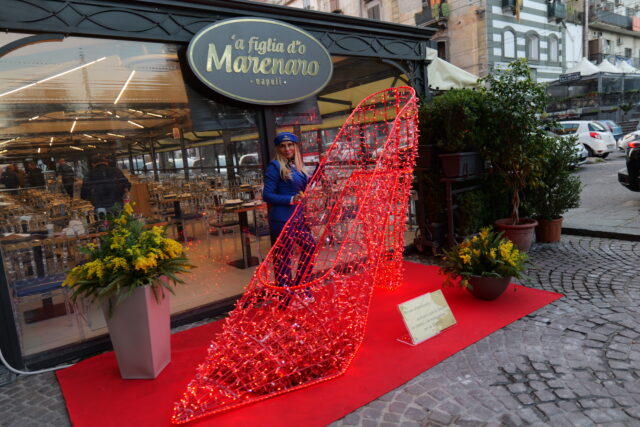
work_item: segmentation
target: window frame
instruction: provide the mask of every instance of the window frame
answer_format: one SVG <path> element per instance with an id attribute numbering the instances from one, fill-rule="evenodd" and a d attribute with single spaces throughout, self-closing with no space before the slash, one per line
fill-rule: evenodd
<path id="1" fill-rule="evenodd" d="M 554 34 L 550 34 L 547 41 L 547 59 L 549 63 L 556 64 L 560 62 L 560 41 L 558 37 Z M 552 45 L 555 41 L 555 59 L 553 59 L 551 54 L 552 52 Z"/>
<path id="2" fill-rule="evenodd" d="M 505 27 L 501 34 L 501 46 L 502 50 L 501 54 L 503 58 L 508 59 L 517 59 L 517 33 L 513 28 L 509 27 Z M 505 36 L 508 32 L 513 38 L 513 56 L 508 56 L 507 53 Z"/>
<path id="3" fill-rule="evenodd" d="M 540 61 L 540 35 L 534 31 L 528 31 L 525 36 L 525 58 L 529 61 L 536 61 L 536 62 Z M 532 47 L 536 47 L 536 57 L 533 57 L 532 53 Z M 533 39 L 535 39 L 535 44 L 533 43 Z"/>

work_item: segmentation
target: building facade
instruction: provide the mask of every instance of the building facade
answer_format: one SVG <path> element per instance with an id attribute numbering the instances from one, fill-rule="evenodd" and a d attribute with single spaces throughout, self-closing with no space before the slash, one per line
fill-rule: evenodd
<path id="1" fill-rule="evenodd" d="M 566 49 L 574 43 L 575 35 L 570 36 L 564 23 L 566 12 L 565 4 L 561 1 L 528 0 L 519 8 L 513 0 L 489 0 L 475 1 L 451 0 L 443 3 L 424 4 L 423 12 L 416 16 L 416 25 L 436 25 L 440 28 L 432 40 L 440 55 L 455 65 L 479 76 L 484 76 L 492 69 L 505 68 L 509 62 L 519 58 L 526 58 L 536 79 L 543 82 L 557 79 L 567 66 L 567 62 L 573 62 L 574 51 Z"/>

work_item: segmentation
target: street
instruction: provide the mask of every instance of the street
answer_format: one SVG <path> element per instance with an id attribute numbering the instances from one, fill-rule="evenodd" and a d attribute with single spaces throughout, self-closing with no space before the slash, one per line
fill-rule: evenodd
<path id="1" fill-rule="evenodd" d="M 640 236 L 640 192 L 634 192 L 630 191 L 617 182 L 617 171 L 625 167 L 625 156 L 623 152 L 616 151 L 603 161 L 599 159 L 590 158 L 587 164 L 582 165 L 576 173 L 580 178 L 584 186 L 581 197 L 581 204 L 579 208 L 572 209 L 565 214 L 564 227 L 597 231 L 627 234 Z"/>

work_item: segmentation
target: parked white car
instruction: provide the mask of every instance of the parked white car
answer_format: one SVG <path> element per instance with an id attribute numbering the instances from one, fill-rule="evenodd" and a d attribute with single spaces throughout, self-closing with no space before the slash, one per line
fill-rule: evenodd
<path id="1" fill-rule="evenodd" d="M 632 132 L 625 135 L 617 141 L 617 146 L 619 150 L 624 151 L 628 148 L 628 144 L 632 141 L 636 141 L 640 140 L 640 130 L 639 130 Z"/>
<path id="2" fill-rule="evenodd" d="M 590 158 L 595 156 L 605 158 L 616 149 L 616 142 L 612 133 L 608 131 L 604 125 L 596 121 L 559 121 L 560 129 L 556 132 L 563 135 L 577 135 L 579 142 L 583 144 L 589 153 Z"/>

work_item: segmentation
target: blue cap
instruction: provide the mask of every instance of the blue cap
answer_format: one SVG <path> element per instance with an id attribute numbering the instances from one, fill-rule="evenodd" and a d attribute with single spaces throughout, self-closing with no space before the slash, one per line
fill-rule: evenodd
<path id="1" fill-rule="evenodd" d="M 298 142 L 298 139 L 296 135 L 292 133 L 288 132 L 281 132 L 275 137 L 274 142 L 275 145 L 279 145 L 281 143 L 285 141 L 290 141 L 296 143 Z"/>

